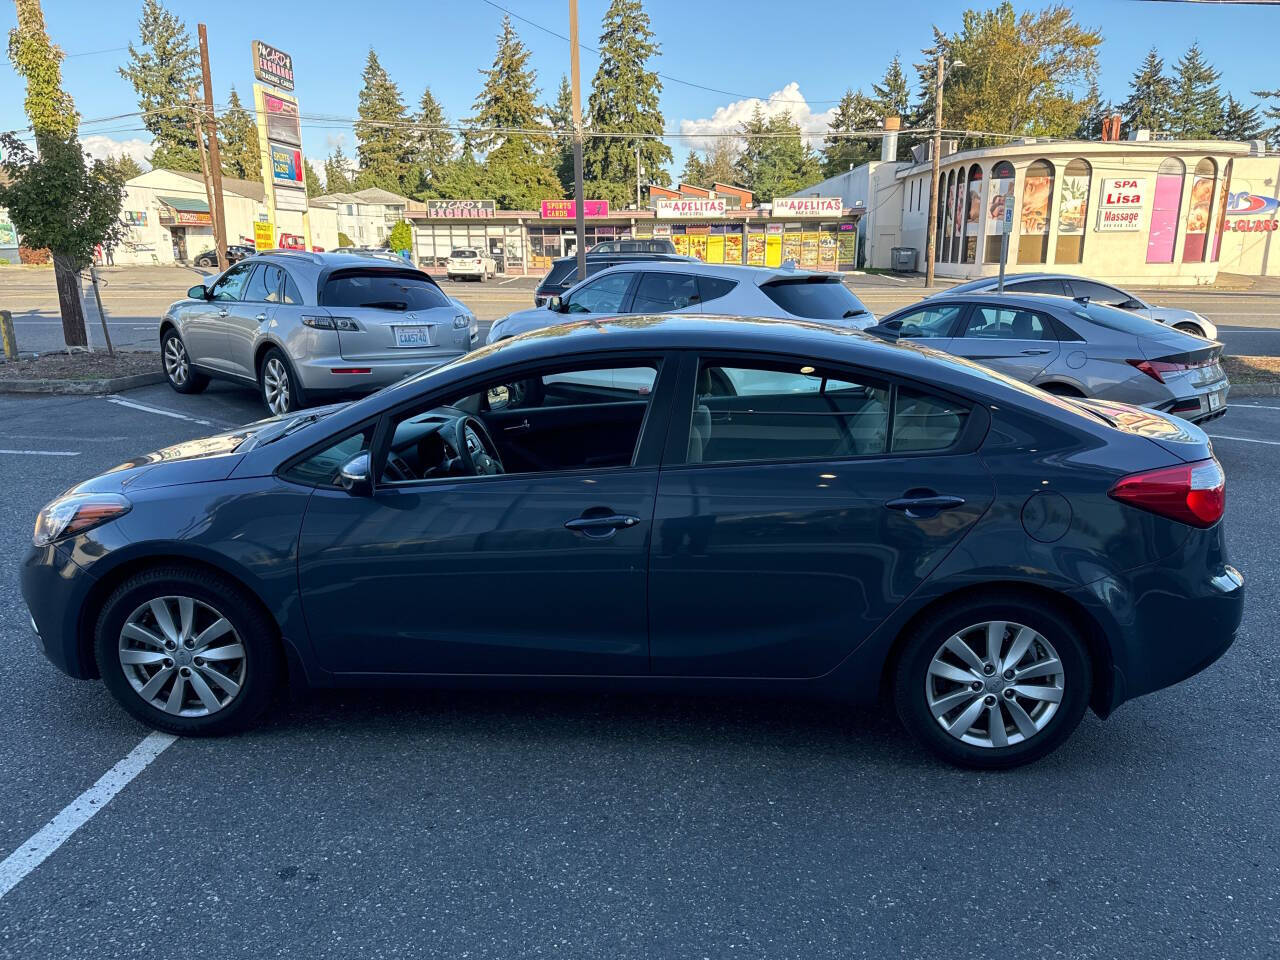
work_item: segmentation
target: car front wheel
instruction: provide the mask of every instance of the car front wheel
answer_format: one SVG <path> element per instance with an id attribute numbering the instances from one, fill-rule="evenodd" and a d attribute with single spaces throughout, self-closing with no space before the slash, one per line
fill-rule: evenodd
<path id="1" fill-rule="evenodd" d="M 176 566 L 143 571 L 129 578 L 110 595 L 98 618 L 94 637 L 96 662 L 106 687 L 125 710 L 150 727 L 181 735 L 219 735 L 243 729 L 256 719 L 268 704 L 281 675 L 281 655 L 274 625 L 253 598 L 236 584 L 212 572 Z"/>
<path id="2" fill-rule="evenodd" d="M 1174 325 L 1174 329 L 1180 331 L 1204 338 L 1206 334 L 1204 330 L 1193 323 L 1183 322 Z"/>
<path id="3" fill-rule="evenodd" d="M 955 603 L 926 618 L 907 638 L 897 665 L 894 688 L 898 713 L 910 732 L 936 754 L 955 765 L 987 769 L 1006 769 L 1039 759 L 1060 746 L 1080 722 L 1090 697 L 1091 675 L 1087 650 L 1071 620 L 1051 606 L 1013 596 L 981 598 Z"/>
<path id="4" fill-rule="evenodd" d="M 187 394 L 199 393 L 209 385 L 209 378 L 194 369 L 182 338 L 175 329 L 169 329 L 163 334 L 161 348 L 162 368 L 168 383 L 176 392 Z"/>

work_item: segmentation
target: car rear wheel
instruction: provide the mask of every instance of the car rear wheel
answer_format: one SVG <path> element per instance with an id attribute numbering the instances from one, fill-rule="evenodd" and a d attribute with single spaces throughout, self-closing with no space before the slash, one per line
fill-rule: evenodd
<path id="1" fill-rule="evenodd" d="M 202 392 L 209 385 L 209 378 L 194 369 L 181 336 L 173 329 L 167 329 L 163 336 L 161 354 L 162 366 L 167 382 L 177 393 L 191 394 Z"/>
<path id="2" fill-rule="evenodd" d="M 956 765 L 987 769 L 1011 768 L 1041 758 L 1060 746 L 1077 726 L 1090 699 L 1091 675 L 1087 651 L 1072 621 L 1052 607 L 1011 596 L 957 602 L 928 617 L 908 637 L 897 664 L 894 686 L 897 711 L 909 731 L 935 754 Z"/>
<path id="3" fill-rule="evenodd" d="M 110 595 L 98 619 L 93 640 L 98 669 L 107 688 L 126 711 L 150 727 L 181 735 L 219 735 L 243 729 L 256 719 L 269 702 L 281 675 L 281 653 L 274 625 L 244 589 L 214 573 L 180 567 L 164 567 L 142 572 L 128 579 Z"/>
<path id="4" fill-rule="evenodd" d="M 276 416 L 296 411 L 305 405 L 301 388 L 285 355 L 277 347 L 272 347 L 263 355 L 259 368 L 259 383 L 262 399 L 269 412 Z"/>

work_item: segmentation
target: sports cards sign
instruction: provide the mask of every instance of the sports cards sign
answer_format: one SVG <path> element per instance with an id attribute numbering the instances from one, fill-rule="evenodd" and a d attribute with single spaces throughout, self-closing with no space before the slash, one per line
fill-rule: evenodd
<path id="1" fill-rule="evenodd" d="M 1142 211 L 1146 201 L 1146 180 L 1141 178 L 1103 178 L 1101 185 L 1096 230 L 1105 232 L 1136 231 L 1141 228 Z"/>
<path id="2" fill-rule="evenodd" d="M 269 143 L 273 184 L 286 187 L 304 188 L 304 168 L 300 150 L 291 146 Z"/>

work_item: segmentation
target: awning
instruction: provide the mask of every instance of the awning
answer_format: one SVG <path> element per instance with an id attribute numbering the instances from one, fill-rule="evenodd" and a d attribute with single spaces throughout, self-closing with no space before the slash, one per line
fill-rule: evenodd
<path id="1" fill-rule="evenodd" d="M 168 209 L 161 209 L 159 219 L 162 226 L 207 226 L 212 224 L 210 209 L 206 200 L 196 198 L 165 196 L 161 195 L 156 199 Z"/>
<path id="2" fill-rule="evenodd" d="M 210 209 L 206 200 L 194 198 L 182 197 L 158 196 L 158 200 L 177 211 L 209 214 Z"/>

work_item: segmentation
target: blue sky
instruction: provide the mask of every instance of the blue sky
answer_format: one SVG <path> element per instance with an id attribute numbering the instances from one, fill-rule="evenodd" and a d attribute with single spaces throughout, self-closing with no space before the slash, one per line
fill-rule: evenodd
<path id="1" fill-rule="evenodd" d="M 930 23 L 954 32 L 964 8 L 983 4 L 918 0 L 843 0 L 737 0 L 731 4 L 645 0 L 662 48 L 658 70 L 714 91 L 666 80 L 661 100 L 668 130 L 722 128 L 751 111 L 745 99 L 776 94 L 815 130 L 846 87 L 869 89 L 896 52 L 908 68 L 931 38 Z M 235 0 L 170 0 L 168 6 L 186 20 L 194 37 L 197 19 L 208 24 L 216 102 L 223 104 L 233 83 L 245 100 L 251 100 L 250 42 L 256 37 L 292 53 L 303 114 L 353 118 L 364 60 L 371 45 L 412 106 L 428 84 L 452 119 L 466 117 L 480 85 L 479 67 L 490 65 L 503 13 L 480 0 L 384 3 L 355 0 L 272 3 Z M 1071 5 L 1082 24 L 1101 27 L 1106 37 L 1100 56 L 1103 95 L 1122 100 L 1132 72 L 1153 43 L 1171 63 L 1195 40 L 1223 75 L 1223 88 L 1253 103 L 1248 91 L 1280 86 L 1273 53 L 1280 28 L 1280 8 L 1123 0 L 1077 0 Z M 115 70 L 127 54 L 117 49 L 136 39 L 140 3 L 133 0 L 43 0 L 51 38 L 70 55 L 63 68 L 64 83 L 85 120 L 137 110 L 133 89 Z M 550 98 L 568 64 L 568 43 L 517 20 L 516 29 L 531 49 L 544 100 Z M 147 136 L 136 119 L 84 125 L 81 137 L 98 152 Z M 315 162 L 327 154 L 340 136 L 349 155 L 354 150 L 349 126 L 341 121 L 304 123 L 305 151 Z M 498 0 L 512 12 L 567 34 L 567 0 Z M 0 130 L 24 126 L 22 84 L 6 60 L 0 68 Z M 607 0 L 579 0 L 581 40 L 594 47 Z M 584 50 L 582 61 L 584 100 L 598 59 Z M 7 32 L 14 22 L 13 5 L 0 3 L 0 28 Z M 689 142 L 674 141 L 677 175 Z"/>

